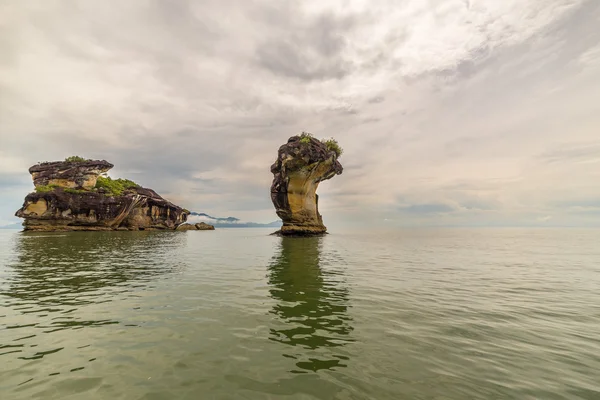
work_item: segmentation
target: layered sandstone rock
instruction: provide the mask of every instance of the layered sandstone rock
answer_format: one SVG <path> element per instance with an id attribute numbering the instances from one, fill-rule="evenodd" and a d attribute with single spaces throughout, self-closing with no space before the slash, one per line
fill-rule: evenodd
<path id="1" fill-rule="evenodd" d="M 55 162 L 39 164 L 30 168 L 36 191 L 27 195 L 22 207 L 15 215 L 25 219 L 23 225 L 25 230 L 44 231 L 85 230 L 156 230 L 175 229 L 186 220 L 189 212 L 164 199 L 153 190 L 140 187 L 132 183 L 117 193 L 112 192 L 103 187 L 95 187 L 99 176 L 112 168 L 112 164 L 105 161 L 96 161 L 89 160 L 73 162 Z"/>
<path id="2" fill-rule="evenodd" d="M 103 160 L 85 160 L 87 161 L 64 162 L 60 161 L 54 162 L 47 162 L 34 165 L 29 170 L 36 187 L 52 185 L 68 188 L 90 190 L 94 188 L 97 182 L 97 178 L 100 174 L 105 173 L 113 167 L 113 164 Z"/>
<path id="3" fill-rule="evenodd" d="M 317 235 L 327 233 L 318 209 L 318 197 L 316 193 L 319 183 L 342 173 L 343 169 L 338 160 L 340 153 L 331 148 L 326 144 L 308 135 L 305 134 L 289 138 L 288 142 L 279 148 L 277 161 L 270 167 L 274 177 L 271 188 L 271 198 L 278 216 L 283 220 L 283 226 L 277 234 L 293 236 Z"/>

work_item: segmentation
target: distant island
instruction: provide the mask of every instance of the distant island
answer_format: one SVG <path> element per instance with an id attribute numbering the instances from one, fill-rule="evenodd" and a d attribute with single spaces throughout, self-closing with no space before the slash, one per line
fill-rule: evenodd
<path id="1" fill-rule="evenodd" d="M 282 226 L 282 221 L 279 220 L 268 223 L 242 222 L 239 218 L 231 217 L 214 217 L 209 215 L 205 213 L 191 212 L 190 215 L 190 220 L 194 217 L 199 217 L 201 221 L 204 221 L 209 223 L 217 228 L 278 228 Z"/>

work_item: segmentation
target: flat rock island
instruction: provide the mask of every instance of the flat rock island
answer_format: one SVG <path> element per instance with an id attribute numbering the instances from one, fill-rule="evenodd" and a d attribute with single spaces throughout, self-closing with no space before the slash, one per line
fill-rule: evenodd
<path id="1" fill-rule="evenodd" d="M 334 139 L 326 140 L 317 140 L 310 134 L 305 132 L 300 135 L 290 137 L 287 143 L 279 148 L 277 160 L 270 168 L 274 176 L 271 188 L 271 198 L 277 214 L 283 222 L 281 230 L 274 233 L 285 236 L 309 236 L 325 234 L 327 230 L 318 209 L 318 196 L 316 192 L 319 183 L 342 173 L 343 169 L 337 158 L 341 157 L 342 150 Z"/>
<path id="2" fill-rule="evenodd" d="M 113 230 L 174 230 L 186 221 L 189 212 L 163 198 L 151 189 L 144 188 L 127 179 L 113 179 L 104 175 L 114 166 L 105 160 L 89 160 L 78 157 L 71 157 L 63 161 L 38 163 L 29 169 L 36 190 L 26 196 L 22 208 L 17 211 L 15 215 L 24 219 L 24 230 L 33 231 Z"/>

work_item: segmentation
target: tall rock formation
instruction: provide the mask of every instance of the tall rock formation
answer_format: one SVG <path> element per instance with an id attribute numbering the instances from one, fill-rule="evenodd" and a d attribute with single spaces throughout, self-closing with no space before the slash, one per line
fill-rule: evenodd
<path id="1" fill-rule="evenodd" d="M 277 161 L 270 167 L 274 177 L 271 188 L 271 198 L 278 216 L 282 219 L 283 223 L 281 230 L 275 233 L 287 236 L 306 236 L 323 234 L 327 232 L 318 209 L 318 197 L 316 193 L 319 183 L 342 173 L 343 169 L 337 158 L 341 155 L 341 150 L 335 141 L 322 142 L 314 138 L 309 134 L 304 133 L 289 138 L 288 142 L 279 148 Z"/>
<path id="2" fill-rule="evenodd" d="M 114 180 L 101 176 L 114 166 L 106 161 L 90 160 L 79 160 L 75 161 L 51 162 L 34 165 L 29 170 L 32 176 L 36 191 L 27 195 L 22 208 L 17 211 L 15 215 L 25 219 L 23 225 L 25 230 L 42 231 L 90 230 L 173 230 L 187 220 L 188 211 L 164 199 L 153 190 L 141 187 L 131 181 L 118 179 Z"/>

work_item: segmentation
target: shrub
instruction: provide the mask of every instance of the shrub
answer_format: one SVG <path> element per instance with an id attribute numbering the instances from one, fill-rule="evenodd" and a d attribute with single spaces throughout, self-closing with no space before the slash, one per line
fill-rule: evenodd
<path id="1" fill-rule="evenodd" d="M 48 185 L 43 185 L 37 186 L 35 187 L 35 191 L 38 193 L 45 193 L 50 192 L 54 190 L 59 186 L 54 184 L 50 184 Z"/>
<path id="2" fill-rule="evenodd" d="M 89 159 L 86 159 L 82 157 L 78 156 L 71 156 L 66 158 L 65 157 L 65 162 L 82 162 L 89 161 Z"/>
<path id="3" fill-rule="evenodd" d="M 300 143 L 307 144 L 309 144 L 313 136 L 311 133 L 303 131 L 300 136 Z"/>
<path id="4" fill-rule="evenodd" d="M 97 179 L 96 186 L 94 186 L 98 189 L 102 188 L 107 191 L 109 195 L 116 196 L 122 195 L 125 190 L 139 187 L 138 183 L 125 179 L 117 179 L 113 180 L 112 178 L 99 176 Z"/>
<path id="5" fill-rule="evenodd" d="M 332 151 L 336 153 L 337 157 L 341 156 L 343 152 L 343 150 L 339 145 L 339 144 L 336 139 L 331 138 L 329 139 L 322 139 L 322 143 L 324 143 L 329 151 Z"/>

